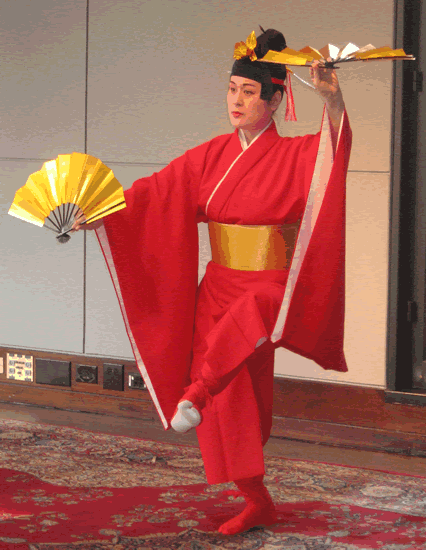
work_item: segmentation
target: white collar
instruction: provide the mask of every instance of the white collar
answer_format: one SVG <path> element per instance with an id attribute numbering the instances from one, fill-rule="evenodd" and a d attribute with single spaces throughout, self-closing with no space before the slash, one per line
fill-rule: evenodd
<path id="1" fill-rule="evenodd" d="M 243 151 L 244 151 L 256 141 L 269 127 L 272 124 L 273 120 L 271 117 L 271 119 L 267 126 L 257 134 L 253 140 L 248 145 L 244 132 L 240 129 L 239 128 L 238 134 Z"/>

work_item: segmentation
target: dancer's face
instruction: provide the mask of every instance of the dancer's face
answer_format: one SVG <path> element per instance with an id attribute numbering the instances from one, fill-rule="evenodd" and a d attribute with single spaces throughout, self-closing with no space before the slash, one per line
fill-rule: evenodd
<path id="1" fill-rule="evenodd" d="M 261 83 L 249 79 L 244 77 L 235 76 L 231 76 L 227 97 L 228 113 L 232 125 L 236 128 L 253 132 L 259 131 L 265 127 L 271 118 L 276 108 L 265 100 L 261 99 Z"/>

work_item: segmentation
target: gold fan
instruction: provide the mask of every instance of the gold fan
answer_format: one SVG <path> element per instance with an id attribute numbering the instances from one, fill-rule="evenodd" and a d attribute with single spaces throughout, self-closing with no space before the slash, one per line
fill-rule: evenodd
<path id="1" fill-rule="evenodd" d="M 393 60 L 416 60 L 412 55 L 407 55 L 403 49 L 398 49 L 394 50 L 387 46 L 376 48 L 370 44 L 361 48 L 352 43 L 349 43 L 340 48 L 331 44 L 329 44 L 320 50 L 308 46 L 298 51 L 286 48 L 280 52 L 269 50 L 266 54 L 260 61 L 297 66 L 310 66 L 314 60 L 320 61 L 320 65 L 330 68 L 334 68 L 337 63 L 364 61 Z M 331 57 L 331 61 L 326 60 Z"/>
<path id="2" fill-rule="evenodd" d="M 98 159 L 89 155 L 75 152 L 71 154 L 61 155 L 56 159 L 44 163 L 41 170 L 30 175 L 25 185 L 18 190 L 8 213 L 13 216 L 41 227 L 44 226 L 58 234 L 56 238 L 61 244 L 66 242 L 71 238 L 68 234 L 72 227 L 74 216 L 78 211 L 82 211 L 87 219 L 84 223 L 90 223 L 107 215 L 126 207 L 123 189 L 111 170 Z M 47 220 L 53 227 L 46 225 Z"/>

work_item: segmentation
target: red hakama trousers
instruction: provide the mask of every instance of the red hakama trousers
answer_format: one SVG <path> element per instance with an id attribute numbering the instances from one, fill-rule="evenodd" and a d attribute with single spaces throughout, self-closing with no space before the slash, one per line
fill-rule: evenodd
<path id="1" fill-rule="evenodd" d="M 263 447 L 269 439 L 272 423 L 274 364 L 275 346 L 269 341 L 283 298 L 288 270 L 247 271 L 234 270 L 210 261 L 198 291 L 191 372 L 191 382 L 203 379 L 213 398 L 202 411 L 203 421 L 196 429 L 207 478 L 209 484 L 216 484 L 264 474 Z"/>

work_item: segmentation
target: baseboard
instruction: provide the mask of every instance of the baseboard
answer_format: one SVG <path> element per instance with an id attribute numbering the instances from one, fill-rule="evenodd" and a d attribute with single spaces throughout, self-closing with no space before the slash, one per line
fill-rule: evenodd
<path id="1" fill-rule="evenodd" d="M 426 435 L 426 408 L 422 404 L 412 403 L 386 402 L 386 390 L 358 386 L 335 384 L 324 382 L 279 378 L 275 377 L 274 382 L 274 403 L 273 412 L 274 416 L 350 426 L 355 426 L 393 432 Z"/>
<path id="2" fill-rule="evenodd" d="M 353 449 L 385 452 L 410 456 L 426 457 L 426 436 L 383 430 L 375 428 L 365 428 L 334 423 L 318 422 L 314 420 L 303 420 L 291 418 L 274 417 L 271 436 L 277 438 Z"/>

